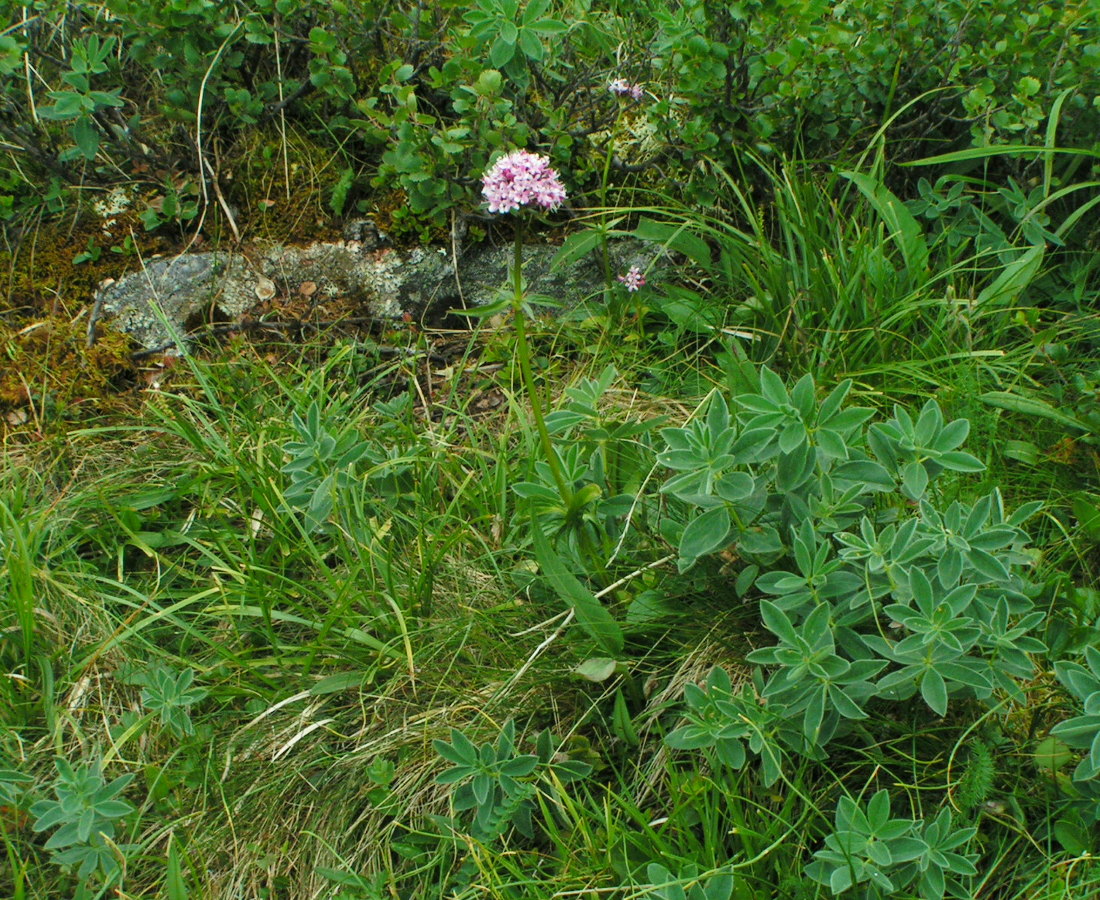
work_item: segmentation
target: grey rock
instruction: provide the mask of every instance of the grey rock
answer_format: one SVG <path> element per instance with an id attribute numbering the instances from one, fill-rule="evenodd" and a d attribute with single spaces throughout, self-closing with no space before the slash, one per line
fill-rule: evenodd
<path id="1" fill-rule="evenodd" d="M 189 328 L 208 317 L 216 305 L 227 317 L 239 316 L 256 302 L 255 277 L 240 257 L 214 252 L 199 252 L 171 258 L 154 258 L 145 263 L 142 270 L 102 286 L 96 297 L 97 308 L 113 315 L 116 327 L 131 334 L 145 348 L 150 349 L 178 343 Z"/>
<path id="2" fill-rule="evenodd" d="M 278 299 L 307 296 L 314 303 L 338 297 L 351 299 L 368 315 L 393 321 L 407 314 L 431 323 L 442 322 L 449 311 L 492 303 L 507 286 L 514 251 L 511 245 L 473 247 L 456 262 L 449 248 L 423 247 L 402 252 L 383 246 L 384 236 L 360 231 L 368 240 L 321 242 L 304 247 L 280 246 L 234 255 L 206 252 L 148 261 L 142 271 L 103 284 L 97 293 L 95 310 L 111 314 L 114 326 L 131 334 L 146 351 L 179 346 L 188 330 L 208 320 L 237 321 L 247 315 L 277 315 Z M 602 267 L 595 254 L 550 271 L 558 247 L 543 243 L 524 247 L 524 276 L 531 294 L 546 296 L 566 309 L 601 294 L 603 287 Z M 661 252 L 658 246 L 635 240 L 615 241 L 610 250 L 613 272 L 623 272 L 633 264 L 647 269 Z"/>
<path id="3" fill-rule="evenodd" d="M 604 288 L 602 265 L 597 253 L 592 253 L 571 264 L 552 269 L 552 261 L 560 248 L 545 244 L 526 245 L 523 252 L 523 273 L 530 293 L 546 297 L 564 308 L 573 308 L 586 301 L 600 297 Z M 494 248 L 479 248 L 464 258 L 460 267 L 461 299 L 471 307 L 486 305 L 497 298 L 502 290 L 510 292 L 510 270 L 514 257 L 514 249 L 511 245 Z M 610 246 L 610 261 L 613 274 L 624 272 L 632 265 L 639 265 L 644 271 L 659 254 L 659 247 L 635 240 L 620 240 Z M 460 299 L 456 283 L 453 296 L 446 299 L 456 302 Z"/>
<path id="4" fill-rule="evenodd" d="M 444 248 L 419 248 L 403 253 L 387 248 L 368 250 L 361 243 L 353 242 L 319 243 L 303 247 L 274 247 L 265 254 L 260 263 L 263 274 L 272 279 L 280 293 L 293 295 L 301 290 L 301 285 L 308 282 L 315 284 L 318 299 L 344 296 L 360 302 L 368 314 L 385 319 L 397 319 L 407 312 L 418 311 L 435 302 L 448 283 L 454 281 L 454 268 Z"/>

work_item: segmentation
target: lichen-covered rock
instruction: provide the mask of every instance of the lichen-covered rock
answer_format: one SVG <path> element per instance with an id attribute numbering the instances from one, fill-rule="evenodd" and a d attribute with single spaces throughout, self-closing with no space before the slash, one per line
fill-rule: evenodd
<path id="1" fill-rule="evenodd" d="M 113 316 L 115 327 L 131 334 L 144 348 L 153 349 L 178 343 L 189 327 L 210 317 L 215 306 L 228 318 L 239 317 L 256 302 L 254 276 L 240 257 L 214 252 L 200 252 L 176 257 L 151 259 L 145 263 L 142 270 L 101 286 L 96 305 Z"/>
<path id="2" fill-rule="evenodd" d="M 454 281 L 454 269 L 445 250 L 416 248 L 404 254 L 390 248 L 368 249 L 357 241 L 331 243 L 320 243 L 304 247 L 274 247 L 262 256 L 262 272 L 275 282 L 277 289 L 289 295 L 300 293 L 303 284 L 313 284 L 318 301 L 335 297 L 349 297 L 362 303 L 369 314 L 383 319 L 398 319 L 406 312 L 423 309 L 443 292 L 447 284 Z"/>
<path id="3" fill-rule="evenodd" d="M 590 260 L 586 259 L 566 271 L 550 272 L 550 266 L 558 247 L 540 244 L 529 244 L 523 250 L 523 274 L 530 293 L 548 296 L 565 306 L 573 306 L 585 297 L 576 291 L 576 282 L 593 287 L 598 276 Z M 514 248 L 510 245 L 480 248 L 465 259 L 460 275 L 463 299 L 468 307 L 484 306 L 497 298 L 503 289 L 511 295 L 509 270 L 514 259 Z"/>
<path id="4" fill-rule="evenodd" d="M 408 314 L 432 322 L 440 321 L 449 310 L 488 304 L 507 286 L 514 250 L 510 246 L 473 248 L 459 259 L 457 275 L 453 254 L 445 247 L 424 247 L 401 252 L 372 241 L 319 242 L 305 247 L 274 246 L 266 250 L 232 255 L 204 252 L 148 261 L 142 271 L 103 285 L 97 295 L 97 308 L 111 314 L 116 327 L 129 333 L 147 350 L 178 346 L 190 328 L 207 320 L 237 321 L 250 312 L 262 316 L 279 307 L 278 298 L 307 298 L 312 306 L 337 298 L 348 300 L 365 315 L 394 320 Z M 524 248 L 524 275 L 531 293 L 549 298 L 567 308 L 599 294 L 604 286 L 602 267 L 593 256 L 553 270 L 551 264 L 558 247 L 535 243 Z M 636 241 L 620 241 L 611 247 L 612 268 L 616 273 L 637 264 L 646 269 L 659 251 L 655 246 Z"/>

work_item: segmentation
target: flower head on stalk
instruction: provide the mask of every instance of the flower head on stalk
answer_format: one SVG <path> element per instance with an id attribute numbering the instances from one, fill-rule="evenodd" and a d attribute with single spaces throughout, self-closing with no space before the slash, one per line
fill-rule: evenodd
<path id="1" fill-rule="evenodd" d="M 483 195 L 489 205 L 489 212 L 504 213 L 531 205 L 550 210 L 556 209 L 566 198 L 566 192 L 558 174 L 550 165 L 549 158 L 522 150 L 517 150 L 497 160 L 483 176 Z"/>
<path id="2" fill-rule="evenodd" d="M 635 292 L 645 285 L 646 280 L 639 266 L 635 265 L 630 267 L 626 274 L 617 276 L 617 280 L 623 284 L 628 292 Z"/>
<path id="3" fill-rule="evenodd" d="M 505 213 L 531 205 L 549 210 L 555 209 L 566 200 L 566 192 L 558 173 L 552 168 L 547 157 L 530 153 L 524 150 L 516 150 L 498 159 L 483 175 L 483 194 L 491 213 Z M 566 478 L 550 437 L 530 362 L 530 350 L 526 336 L 525 293 L 522 274 L 523 238 L 523 221 L 521 217 L 514 228 L 514 262 L 511 270 L 512 290 L 511 304 L 514 317 L 517 356 L 519 361 L 522 380 L 529 399 L 533 418 L 545 458 L 565 509 L 573 509 L 574 490 Z"/>

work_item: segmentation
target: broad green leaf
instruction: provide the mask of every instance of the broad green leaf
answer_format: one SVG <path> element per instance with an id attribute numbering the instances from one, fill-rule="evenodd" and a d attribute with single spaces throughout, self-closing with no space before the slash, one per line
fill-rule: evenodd
<path id="1" fill-rule="evenodd" d="M 574 673 L 592 682 L 601 683 L 614 675 L 620 667 L 617 660 L 605 657 L 593 657 L 586 660 L 573 669 Z"/>
<path id="2" fill-rule="evenodd" d="M 909 578 L 910 588 L 913 594 L 914 599 L 920 606 L 928 608 L 932 607 L 934 603 L 934 594 L 932 586 L 930 582 L 923 572 L 918 568 L 913 568 L 909 573 Z"/>
<path id="3" fill-rule="evenodd" d="M 835 459 L 847 459 L 848 455 L 848 449 L 842 437 L 837 432 L 826 429 L 820 429 L 815 434 L 817 445 L 828 457 Z"/>
<path id="4" fill-rule="evenodd" d="M 846 866 L 843 866 L 833 869 L 829 876 L 829 886 L 834 896 L 838 895 L 845 892 L 852 886 L 853 882 L 850 868 Z"/>
<path id="5" fill-rule="evenodd" d="M 880 215 L 901 250 L 909 273 L 918 278 L 927 271 L 929 254 L 921 226 L 905 206 L 884 184 L 865 174 L 853 172 L 841 172 L 842 176 L 852 181 Z"/>
<path id="6" fill-rule="evenodd" d="M 487 304 L 468 309 L 458 309 L 448 310 L 450 314 L 471 318 L 486 318 L 503 313 L 511 308 L 514 298 L 502 295 Z"/>
<path id="7" fill-rule="evenodd" d="M 633 234 L 638 239 L 662 244 L 675 252 L 683 254 L 699 265 L 705 267 L 709 266 L 711 259 L 710 249 L 706 242 L 687 230 L 688 226 L 686 222 L 678 225 L 674 223 L 658 222 L 647 217 L 641 217 Z"/>
<path id="8" fill-rule="evenodd" d="M 790 421 L 779 435 L 779 448 L 782 453 L 788 454 L 800 447 L 805 443 L 807 436 L 805 427 L 800 421 Z"/>
<path id="9" fill-rule="evenodd" d="M 732 445 L 730 452 L 739 463 L 751 463 L 759 460 L 765 447 L 773 440 L 775 433 L 773 429 L 765 428 L 755 428 L 741 433 Z"/>
<path id="10" fill-rule="evenodd" d="M 1040 244 L 1032 247 L 1007 266 L 1003 270 L 993 282 L 980 292 L 975 302 L 978 307 L 986 306 L 1011 305 L 1030 284 L 1038 273 L 1045 253 L 1045 246 Z"/>
<path id="11" fill-rule="evenodd" d="M 551 264 L 552 269 L 570 265 L 594 250 L 600 245 L 602 236 L 600 232 L 592 229 L 586 229 L 569 236 L 555 255 Z"/>
<path id="12" fill-rule="evenodd" d="M 804 640 L 816 649 L 826 646 L 833 646 L 831 615 L 831 606 L 823 603 L 815 608 L 800 626 L 800 630 Z M 847 668 L 847 663 L 843 663 L 844 667 Z"/>
<path id="13" fill-rule="evenodd" d="M 954 450 L 965 442 L 970 430 L 970 422 L 966 419 L 961 418 L 953 421 L 944 426 L 937 436 L 932 444 L 932 448 L 940 452 L 945 452 Z"/>
<path id="14" fill-rule="evenodd" d="M 1033 752 L 1033 760 L 1036 767 L 1049 772 L 1057 771 L 1070 763 L 1073 759 L 1073 753 L 1069 746 L 1055 736 L 1048 736 L 1037 743 Z"/>
<path id="15" fill-rule="evenodd" d="M 798 646 L 799 642 L 798 635 L 789 617 L 775 604 L 767 600 L 760 600 L 761 616 L 766 627 L 784 643 L 793 646 Z"/>
<path id="16" fill-rule="evenodd" d="M 470 763 L 476 763 L 478 758 L 478 748 L 460 730 L 451 728 L 451 746 L 438 741 L 432 741 L 439 755 L 449 760 Z M 449 749 L 453 747 L 454 756 L 448 756 L 441 748 L 440 744 Z"/>
<path id="17" fill-rule="evenodd" d="M 516 47 L 514 43 L 507 42 L 502 36 L 498 36 L 491 47 L 490 54 L 490 61 L 493 67 L 499 69 L 506 65 L 514 58 Z"/>
<path id="18" fill-rule="evenodd" d="M 529 30 L 544 36 L 551 36 L 558 35 L 568 30 L 568 25 L 564 22 L 554 19 L 544 19 L 529 26 Z"/>
<path id="19" fill-rule="evenodd" d="M 1009 573 L 1004 563 L 984 550 L 973 547 L 967 552 L 967 557 L 974 569 L 986 578 L 992 581 L 1002 583 L 1009 579 Z"/>
<path id="20" fill-rule="evenodd" d="M 826 425 L 831 429 L 842 433 L 853 430 L 864 423 L 874 415 L 874 410 L 866 407 L 850 407 L 831 415 L 827 422 L 822 421 L 821 425 Z"/>
<path id="21" fill-rule="evenodd" d="M 942 717 L 947 713 L 948 697 L 945 683 L 941 675 L 933 667 L 925 670 L 921 682 L 920 689 L 922 697 L 931 709 Z"/>
<path id="22" fill-rule="evenodd" d="M 953 547 L 946 547 L 937 562 L 937 576 L 943 586 L 950 589 L 957 584 L 962 573 L 963 559 L 961 553 Z"/>
<path id="23" fill-rule="evenodd" d="M 795 384 L 790 393 L 791 401 L 801 416 L 804 422 L 811 422 L 815 405 L 815 386 L 811 375 L 807 373 Z"/>
<path id="24" fill-rule="evenodd" d="M 744 747 L 740 740 L 732 739 L 719 739 L 716 744 L 716 752 L 720 762 L 733 769 L 741 770 L 747 759 L 747 755 Z"/>
<path id="25" fill-rule="evenodd" d="M 946 469 L 962 472 L 980 472 L 985 470 L 985 464 L 971 454 L 960 451 L 948 451 L 934 458 L 934 461 Z"/>
<path id="26" fill-rule="evenodd" d="M 844 717 L 850 719 L 863 719 L 868 717 L 868 714 L 861 709 L 843 690 L 836 689 L 830 692 L 830 697 L 834 707 L 839 714 Z"/>
<path id="27" fill-rule="evenodd" d="M 816 461 L 816 455 L 813 448 L 809 444 L 804 442 L 797 447 L 793 452 L 781 455 L 777 463 L 775 485 L 781 491 L 793 491 L 802 486 L 812 475 Z"/>
<path id="28" fill-rule="evenodd" d="M 825 425 L 831 417 L 837 413 L 849 393 L 853 383 L 851 379 L 845 379 L 823 400 L 819 409 L 817 420 L 819 424 Z"/>
<path id="29" fill-rule="evenodd" d="M 183 878 L 179 847 L 178 843 L 174 838 L 170 838 L 169 842 L 166 877 L 165 884 L 168 900 L 188 900 L 191 894 Z"/>
<path id="30" fill-rule="evenodd" d="M 615 694 L 612 717 L 612 732 L 629 747 L 639 747 L 640 739 L 634 726 L 630 710 L 622 689 L 617 688 Z"/>
<path id="31" fill-rule="evenodd" d="M 1082 491 L 1074 495 L 1071 500 L 1073 513 L 1083 534 L 1091 541 L 1095 543 L 1100 543 L 1100 496 Z"/>
<path id="32" fill-rule="evenodd" d="M 500 90 L 502 86 L 503 80 L 501 72 L 496 69 L 490 68 L 484 70 L 479 74 L 475 89 L 479 95 L 484 96 L 497 94 Z"/>
<path id="33" fill-rule="evenodd" d="M 931 445 L 935 437 L 943 428 L 943 417 L 939 405 L 934 400 L 930 399 L 923 406 L 914 426 L 914 439 L 917 445 L 922 447 Z"/>
<path id="34" fill-rule="evenodd" d="M 542 18 L 549 8 L 550 4 L 550 0 L 531 0 L 524 9 L 521 17 L 521 21 L 524 25 L 528 25 Z"/>
<path id="35" fill-rule="evenodd" d="M 917 500 L 924 496 L 929 481 L 927 472 L 922 464 L 918 462 L 910 462 L 902 469 L 902 490 L 910 499 Z"/>
<path id="36" fill-rule="evenodd" d="M 489 774 L 482 772 L 475 775 L 471 784 L 474 796 L 479 806 L 483 808 L 485 807 L 493 788 L 493 779 Z"/>
<path id="37" fill-rule="evenodd" d="M 1020 506 L 1012 515 L 1007 518 L 1006 522 L 1009 526 L 1018 527 L 1042 509 L 1045 505 L 1043 501 L 1031 501 Z"/>
<path id="38" fill-rule="evenodd" d="M 99 147 L 99 132 L 90 116 L 80 116 L 74 123 L 72 127 L 72 136 L 84 159 L 89 160 L 95 160 Z"/>
<path id="39" fill-rule="evenodd" d="M 716 483 L 715 489 L 718 496 L 727 501 L 736 503 L 751 496 L 755 488 L 755 480 L 745 472 L 732 472 L 721 475 Z"/>
<path id="40" fill-rule="evenodd" d="M 691 561 L 721 548 L 728 543 L 731 524 L 730 516 L 725 506 L 720 506 L 703 513 L 689 523 L 684 532 L 680 542 L 679 552 L 682 559 Z"/>
<path id="41" fill-rule="evenodd" d="M 827 687 L 823 684 L 820 688 L 814 689 L 810 695 L 803 717 L 803 732 L 810 744 L 814 746 L 818 745 L 825 709 Z"/>
<path id="42" fill-rule="evenodd" d="M 334 674 L 321 679 L 309 689 L 309 693 L 314 696 L 318 696 L 346 691 L 359 689 L 372 680 L 372 676 L 363 670 L 355 672 L 347 672 Z"/>
<path id="43" fill-rule="evenodd" d="M 526 57 L 537 62 L 542 60 L 545 54 L 545 50 L 541 41 L 533 29 L 524 29 L 519 32 L 519 45 L 521 49 Z"/>
<path id="44" fill-rule="evenodd" d="M 783 542 L 777 530 L 771 525 L 760 527 L 752 527 L 741 533 L 738 539 L 738 550 L 749 559 L 753 555 L 764 557 L 779 555 L 783 549 Z"/>
<path id="45" fill-rule="evenodd" d="M 894 489 L 895 484 L 894 480 L 884 466 L 871 460 L 855 460 L 842 463 L 832 470 L 833 477 L 858 482 L 884 490 Z"/>
<path id="46" fill-rule="evenodd" d="M 767 367 L 763 367 L 760 374 L 761 378 L 761 393 L 764 398 L 778 407 L 788 403 L 790 398 L 780 376 Z"/>
<path id="47" fill-rule="evenodd" d="M 1094 834 L 1091 829 L 1083 825 L 1079 817 L 1076 819 L 1062 818 L 1054 826 L 1055 836 L 1064 849 L 1070 853 L 1079 856 L 1084 857 L 1095 850 Z"/>
<path id="48" fill-rule="evenodd" d="M 573 610 L 578 624 L 596 643 L 604 652 L 616 657 L 622 654 L 624 639 L 621 628 L 599 599 L 568 570 L 563 561 L 551 546 L 537 521 L 532 517 L 532 530 L 535 553 L 539 566 L 555 593 L 569 604 Z"/>
<path id="49" fill-rule="evenodd" d="M 537 756 L 529 754 L 524 754 L 509 760 L 501 764 L 499 772 L 503 775 L 514 778 L 524 777 L 531 774 L 537 766 L 539 761 Z"/>
<path id="50" fill-rule="evenodd" d="M 1045 418 L 1068 426 L 1086 431 L 1092 430 L 1084 422 L 1060 410 L 1043 400 L 1006 391 L 993 391 L 980 394 L 978 398 L 988 405 L 1013 412 Z"/>

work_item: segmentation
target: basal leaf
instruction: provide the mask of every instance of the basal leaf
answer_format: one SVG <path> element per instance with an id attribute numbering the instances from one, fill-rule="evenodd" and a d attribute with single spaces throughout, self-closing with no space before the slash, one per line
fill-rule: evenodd
<path id="1" fill-rule="evenodd" d="M 596 643 L 603 650 L 611 656 L 620 656 L 623 650 L 624 638 L 621 628 L 599 599 L 568 570 L 560 556 L 554 551 L 537 521 L 532 520 L 532 530 L 535 553 L 540 569 L 555 592 L 572 607 L 578 624 Z"/>

